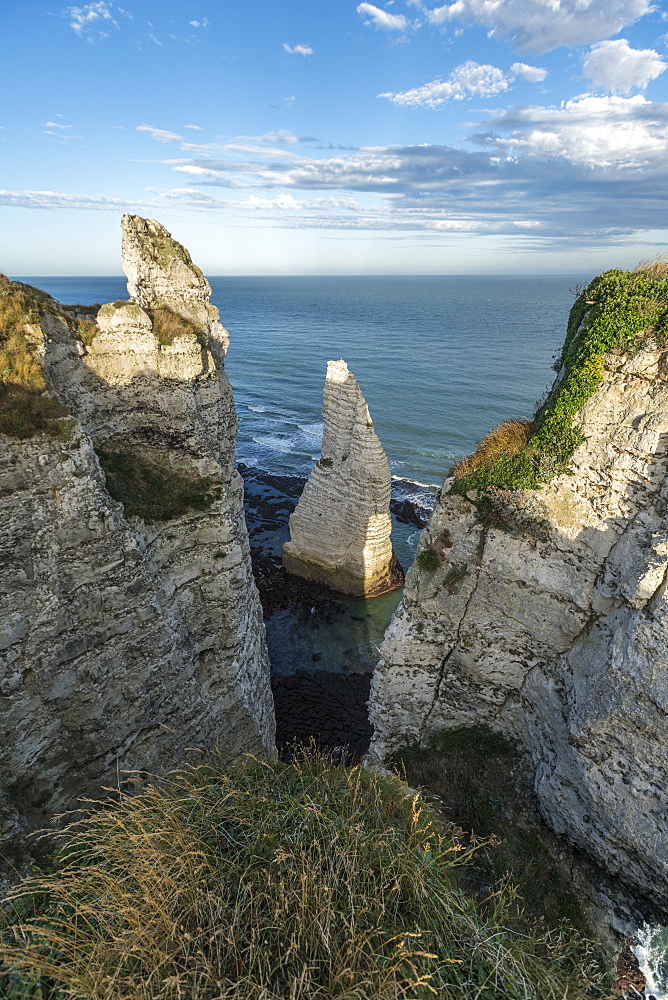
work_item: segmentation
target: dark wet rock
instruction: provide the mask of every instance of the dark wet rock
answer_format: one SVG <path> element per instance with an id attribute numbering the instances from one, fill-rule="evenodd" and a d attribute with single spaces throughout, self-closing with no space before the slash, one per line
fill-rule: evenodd
<path id="1" fill-rule="evenodd" d="M 352 760 L 360 759 L 368 749 L 371 733 L 367 711 L 371 674 L 341 674 L 324 671 L 300 671 L 294 674 L 272 678 L 277 726 L 277 745 L 280 752 L 287 753 L 296 745 L 307 745 L 312 742 L 321 749 L 337 751 Z"/>

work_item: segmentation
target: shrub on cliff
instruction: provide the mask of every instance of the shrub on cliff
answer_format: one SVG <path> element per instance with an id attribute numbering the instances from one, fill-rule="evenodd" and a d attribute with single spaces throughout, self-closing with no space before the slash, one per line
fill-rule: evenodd
<path id="1" fill-rule="evenodd" d="M 401 781 L 357 768 L 333 767 L 325 757 L 311 754 L 288 765 L 245 757 L 229 770 L 215 764 L 191 767 L 121 803 L 90 814 L 70 828 L 51 873 L 36 875 L 14 894 L 15 913 L 6 920 L 0 954 L 4 967 L 4 998 L 115 1000 L 407 1000 L 462 998 L 592 998 L 604 995 L 601 975 L 585 944 L 560 933 L 515 934 L 504 924 L 511 893 L 501 887 L 487 899 L 484 911 L 457 888 L 454 866 L 472 854 Z"/>
<path id="2" fill-rule="evenodd" d="M 573 418 L 603 381 L 605 355 L 610 352 L 631 355 L 651 338 L 665 347 L 668 333 L 668 268 L 665 261 L 658 260 L 652 264 L 642 264 L 634 271 L 610 270 L 596 277 L 578 296 L 570 313 L 565 341 L 558 364 L 559 376 L 544 404 L 539 407 L 531 424 L 507 420 L 485 437 L 471 456 L 458 462 L 449 472 L 457 478 L 452 491 L 463 494 L 473 489 L 484 491 L 490 487 L 527 490 L 538 489 L 556 475 L 565 471 L 571 456 L 584 439 L 582 433 L 573 426 Z M 521 441 L 520 427 L 527 438 Z"/>
<path id="3" fill-rule="evenodd" d="M 32 437 L 38 431 L 54 436 L 65 436 L 67 428 L 59 418 L 68 414 L 66 408 L 49 395 L 41 361 L 38 355 L 35 335 L 31 336 L 31 326 L 38 325 L 49 299 L 46 294 L 21 283 L 9 281 L 4 275 L 0 275 L 0 433 L 20 438 Z"/>

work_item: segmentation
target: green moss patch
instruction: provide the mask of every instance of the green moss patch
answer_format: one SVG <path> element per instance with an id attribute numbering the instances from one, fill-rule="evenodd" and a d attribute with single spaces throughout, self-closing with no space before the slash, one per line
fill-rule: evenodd
<path id="1" fill-rule="evenodd" d="M 550 933 L 538 922 L 529 934 L 515 932 L 506 921 L 511 891 L 501 886 L 484 908 L 458 888 L 456 870 L 476 852 L 444 825 L 421 796 L 413 797 L 403 783 L 360 767 L 333 767 L 327 758 L 309 754 L 286 765 L 245 756 L 232 768 L 216 763 L 193 768 L 88 816 L 72 826 L 49 874 L 37 874 L 14 894 L 14 909 L 0 921 L 0 991 L 7 1000 L 76 1000 L 378 1000 L 499 1000 L 584 1000 L 611 995 L 590 945 L 566 929 Z"/>
<path id="2" fill-rule="evenodd" d="M 418 554 L 417 559 L 418 566 L 423 570 L 429 572 L 433 572 L 437 570 L 440 564 L 440 560 L 437 552 L 431 548 L 425 548 Z"/>
<path id="3" fill-rule="evenodd" d="M 177 468 L 170 464 L 167 452 L 156 449 L 123 447 L 119 448 L 102 448 L 98 450 L 98 457 L 105 474 L 107 489 L 112 497 L 123 504 L 127 516 L 137 516 L 147 521 L 164 521 L 195 511 L 207 511 L 220 495 L 220 485 L 214 477 L 200 477 L 196 471 Z"/>
<path id="4" fill-rule="evenodd" d="M 612 270 L 599 275 L 577 298 L 570 313 L 566 337 L 559 365 L 560 375 L 545 403 L 538 410 L 531 424 L 532 432 L 526 443 L 516 452 L 502 450 L 495 452 L 472 468 L 464 461 L 450 471 L 457 477 L 452 492 L 464 494 L 473 489 L 484 491 L 490 487 L 525 490 L 538 489 L 556 475 L 566 471 L 571 456 L 584 439 L 581 431 L 573 426 L 573 418 L 603 382 L 605 354 L 612 352 L 630 356 L 646 341 L 652 338 L 665 347 L 668 330 L 668 280 L 651 268 L 632 272 Z"/>

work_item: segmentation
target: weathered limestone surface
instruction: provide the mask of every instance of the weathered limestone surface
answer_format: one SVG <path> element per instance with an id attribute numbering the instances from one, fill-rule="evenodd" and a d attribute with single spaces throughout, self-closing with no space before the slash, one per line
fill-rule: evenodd
<path id="1" fill-rule="evenodd" d="M 482 528 L 472 504 L 445 489 L 419 546 L 440 553 L 436 571 L 421 568 L 417 560 L 408 573 L 403 601 L 387 633 L 372 685 L 370 708 L 375 731 L 374 750 L 380 755 L 406 742 L 425 741 L 434 730 L 484 722 L 520 741 L 531 752 L 536 770 L 536 788 L 543 813 L 553 827 L 592 854 L 614 875 L 664 905 L 668 905 L 668 530 L 668 384 L 664 378 L 666 353 L 650 345 L 630 359 L 607 355 L 605 381 L 575 419 L 587 438 L 572 457 L 570 471 L 534 495 L 549 509 L 550 532 L 506 531 Z"/>
<path id="2" fill-rule="evenodd" d="M 376 596 L 401 586 L 404 576 L 393 552 L 390 538 L 391 520 L 389 512 L 391 477 L 388 460 L 373 427 L 366 402 L 354 377 L 343 360 L 328 362 L 324 392 L 322 457 L 313 469 L 295 511 L 290 518 L 290 540 L 284 544 L 283 563 L 288 572 L 322 583 L 334 590 L 357 596 Z"/>
<path id="3" fill-rule="evenodd" d="M 194 323 L 197 327 L 206 328 L 215 333 L 216 339 L 223 341 L 226 349 L 228 345 L 227 333 L 220 323 L 218 311 L 209 301 L 211 288 L 201 271 L 192 261 L 189 252 L 175 240 L 158 221 L 125 214 L 122 220 L 123 239 L 122 244 L 123 269 L 128 279 L 128 293 L 133 301 L 144 309 L 167 307 Z"/>
<path id="4" fill-rule="evenodd" d="M 242 483 L 234 465 L 235 412 L 230 388 L 222 366 L 227 340 L 198 269 L 178 269 L 193 301 L 201 302 L 197 333 L 189 332 L 160 347 L 147 312 L 138 303 L 102 306 L 98 316 L 99 331 L 86 348 L 70 315 L 54 302 L 41 317 L 39 350 L 50 386 L 71 411 L 69 439 L 63 440 L 40 433 L 25 440 L 0 435 L 0 853 L 7 853 L 14 839 L 83 795 L 99 793 L 101 784 L 115 784 L 118 770 L 138 768 L 157 772 L 181 763 L 187 746 L 211 749 L 217 744 L 226 756 L 251 748 L 273 752 L 274 720 L 263 622 L 251 567 L 242 503 Z M 216 498 L 207 510 L 195 510 L 155 523 L 128 515 L 109 493 L 99 457 L 107 451 L 133 455 L 213 484 Z M 126 217 L 123 231 L 160 229 L 162 254 L 187 255 L 156 223 Z M 161 305 L 163 285 L 151 290 L 148 263 L 141 294 Z"/>

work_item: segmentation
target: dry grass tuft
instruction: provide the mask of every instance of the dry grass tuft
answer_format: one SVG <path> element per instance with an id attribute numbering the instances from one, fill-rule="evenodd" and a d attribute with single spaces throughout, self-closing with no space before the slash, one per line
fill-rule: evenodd
<path id="1" fill-rule="evenodd" d="M 664 279 L 668 278 L 668 254 L 658 255 L 654 261 L 645 260 L 638 263 L 633 270 L 633 274 L 642 273 L 652 279 Z"/>
<path id="2" fill-rule="evenodd" d="M 23 439 L 32 437 L 37 431 L 60 437 L 67 436 L 68 429 L 58 418 L 67 415 L 67 409 L 48 395 L 42 362 L 38 353 L 40 334 L 36 328 L 48 303 L 49 297 L 35 289 L 17 282 L 10 282 L 4 275 L 0 275 L 0 433 Z"/>
<path id="3" fill-rule="evenodd" d="M 168 345 L 172 344 L 176 336 L 194 335 L 198 333 L 196 326 L 167 307 L 161 307 L 149 311 L 153 322 L 153 332 L 161 345 Z"/>
<path id="4" fill-rule="evenodd" d="M 511 419 L 502 422 L 488 433 L 478 444 L 473 453 L 461 459 L 449 469 L 448 476 L 454 476 L 458 479 L 468 475 L 479 469 L 488 467 L 501 458 L 512 458 L 519 454 L 526 446 L 534 429 L 531 420 Z"/>
<path id="5" fill-rule="evenodd" d="M 99 332 L 99 328 L 97 324 L 94 320 L 83 320 L 79 319 L 76 323 L 77 332 L 81 340 L 86 346 L 90 346 L 94 338 Z"/>
<path id="6" fill-rule="evenodd" d="M 44 1000 L 349 1000 L 459 1000 L 463 998 L 521 1000 L 579 1000 L 604 996 L 601 976 L 587 947 L 564 934 L 515 935 L 505 924 L 509 894 L 503 887 L 486 901 L 485 914 L 457 888 L 453 870 L 466 851 L 424 802 L 399 781 L 356 767 L 333 767 L 327 758 L 311 752 L 288 765 L 245 757 L 231 770 L 216 764 L 192 767 L 122 803 L 93 813 L 71 827 L 52 873 L 35 875 L 12 896 L 15 909 L 0 936 L 0 960 L 4 961 L 4 997 L 8 1000 L 39 996 Z"/>

